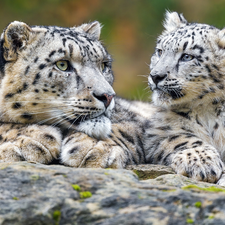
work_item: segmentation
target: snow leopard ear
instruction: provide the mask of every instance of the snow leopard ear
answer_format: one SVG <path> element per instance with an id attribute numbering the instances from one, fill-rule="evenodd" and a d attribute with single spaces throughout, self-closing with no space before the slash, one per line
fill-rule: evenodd
<path id="1" fill-rule="evenodd" d="M 18 51 L 22 50 L 26 45 L 30 37 L 32 30 L 28 25 L 22 22 L 14 21 L 7 26 L 3 33 L 3 46 L 4 50 L 3 57 L 4 57 L 6 61 L 12 61 L 17 59 Z"/>
<path id="2" fill-rule="evenodd" d="M 225 49 L 225 28 L 224 28 L 218 32 L 218 40 L 217 41 L 219 48 Z"/>
<path id="3" fill-rule="evenodd" d="M 186 19 L 184 18 L 182 14 L 178 14 L 177 12 L 172 12 L 166 11 L 165 18 L 164 24 L 163 22 L 164 28 L 165 28 L 167 33 L 171 32 L 188 23 Z"/>
<path id="4" fill-rule="evenodd" d="M 82 24 L 80 27 L 83 31 L 89 35 L 93 40 L 99 40 L 101 32 L 101 28 L 102 28 L 101 24 L 97 21 L 94 21 L 94 22 L 86 24 Z"/>

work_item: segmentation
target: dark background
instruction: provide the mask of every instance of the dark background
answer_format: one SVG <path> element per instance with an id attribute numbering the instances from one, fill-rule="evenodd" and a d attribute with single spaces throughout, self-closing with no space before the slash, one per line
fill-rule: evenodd
<path id="1" fill-rule="evenodd" d="M 101 22 L 103 26 L 101 38 L 104 44 L 112 55 L 114 59 L 113 69 L 116 77 L 114 88 L 118 95 L 131 99 L 142 100 L 149 100 L 150 92 L 147 86 L 147 77 L 149 70 L 150 57 L 153 52 L 156 38 L 163 29 L 162 23 L 164 16 L 166 10 L 182 12 L 187 20 L 195 22 L 207 23 L 222 28 L 225 26 L 225 0 L 110 0 L 15 0 L 0 0 L 0 29 L 2 30 L 11 22 L 15 20 L 22 21 L 30 25 L 53 25 L 69 27 L 83 23 L 97 20 Z"/>

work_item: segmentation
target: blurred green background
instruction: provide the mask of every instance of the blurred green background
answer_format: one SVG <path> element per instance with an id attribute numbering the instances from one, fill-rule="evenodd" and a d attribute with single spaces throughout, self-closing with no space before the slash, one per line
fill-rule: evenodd
<path id="1" fill-rule="evenodd" d="M 114 88 L 118 95 L 126 98 L 138 100 L 149 100 L 150 92 L 147 86 L 147 77 L 149 70 L 150 57 L 153 52 L 156 38 L 163 29 L 162 23 L 165 12 L 165 10 L 176 11 L 183 14 L 190 21 L 206 23 L 222 28 L 225 26 L 225 0 L 110 0 L 15 0 L 0 0 L 0 29 L 2 30 L 12 21 L 17 20 L 25 22 L 30 25 L 55 25 L 68 27 L 91 21 L 97 20 L 101 22 L 103 26 L 101 38 L 104 44 L 112 55 L 114 59 L 113 69 L 116 78 Z"/>

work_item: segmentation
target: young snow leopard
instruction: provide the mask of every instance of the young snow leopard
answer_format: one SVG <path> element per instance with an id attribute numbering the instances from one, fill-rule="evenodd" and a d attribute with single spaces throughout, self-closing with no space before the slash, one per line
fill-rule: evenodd
<path id="1" fill-rule="evenodd" d="M 150 66 L 151 72 L 149 78 L 149 84 L 153 92 L 153 104 L 160 107 L 156 116 L 153 116 L 149 127 L 154 126 L 153 130 L 149 129 L 146 133 L 146 140 L 145 144 L 149 157 L 148 162 L 153 163 L 160 163 L 170 165 L 177 173 L 189 176 L 199 180 L 215 182 L 220 178 L 224 167 L 223 163 L 225 160 L 225 29 L 221 30 L 205 24 L 192 23 L 188 23 L 184 17 L 175 12 L 171 13 L 167 12 L 166 16 L 166 20 L 164 24 L 165 30 L 158 39 L 155 53 L 152 57 Z M 220 179 L 219 184 L 224 184 L 224 179 Z M 155 129 L 157 125 L 162 127 Z M 155 147 L 147 147 L 151 145 Z"/>
<path id="2" fill-rule="evenodd" d="M 114 104 L 114 98 L 115 93 L 112 87 L 113 79 L 113 75 L 111 69 L 111 57 L 99 41 L 101 27 L 98 22 L 84 24 L 78 27 L 67 28 L 55 27 L 52 26 L 46 27 L 37 26 L 31 27 L 24 23 L 15 21 L 9 24 L 4 31 L 1 37 L 0 48 L 0 69 L 1 75 L 0 98 L 0 160 L 5 161 L 14 161 L 23 160 L 36 161 L 42 163 L 48 163 L 59 156 L 62 142 L 62 135 L 70 129 L 85 132 L 89 135 L 94 137 L 101 138 L 107 137 L 111 131 L 111 123 L 109 118 Z"/>

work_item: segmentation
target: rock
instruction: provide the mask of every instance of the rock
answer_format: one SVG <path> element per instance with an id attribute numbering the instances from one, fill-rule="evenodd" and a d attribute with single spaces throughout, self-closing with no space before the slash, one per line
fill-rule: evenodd
<path id="1" fill-rule="evenodd" d="M 197 182 L 185 177 L 174 174 L 170 174 L 162 175 L 154 179 L 143 180 L 139 180 L 136 174 L 129 170 L 71 168 L 58 165 L 44 165 L 25 162 L 19 162 L 17 163 L 0 163 L 0 224 L 7 225 L 70 225 L 74 224 L 79 225 L 151 225 L 181 225 L 192 224 L 203 225 L 225 224 L 225 190 L 218 185 L 201 182 Z"/>
<path id="2" fill-rule="evenodd" d="M 140 165 L 130 165 L 126 167 L 126 169 L 131 170 L 135 173 L 137 174 L 137 175 L 140 180 L 153 179 L 159 176 L 167 174 L 175 174 L 175 172 L 170 167 L 161 165 L 156 165 L 142 164 Z"/>

